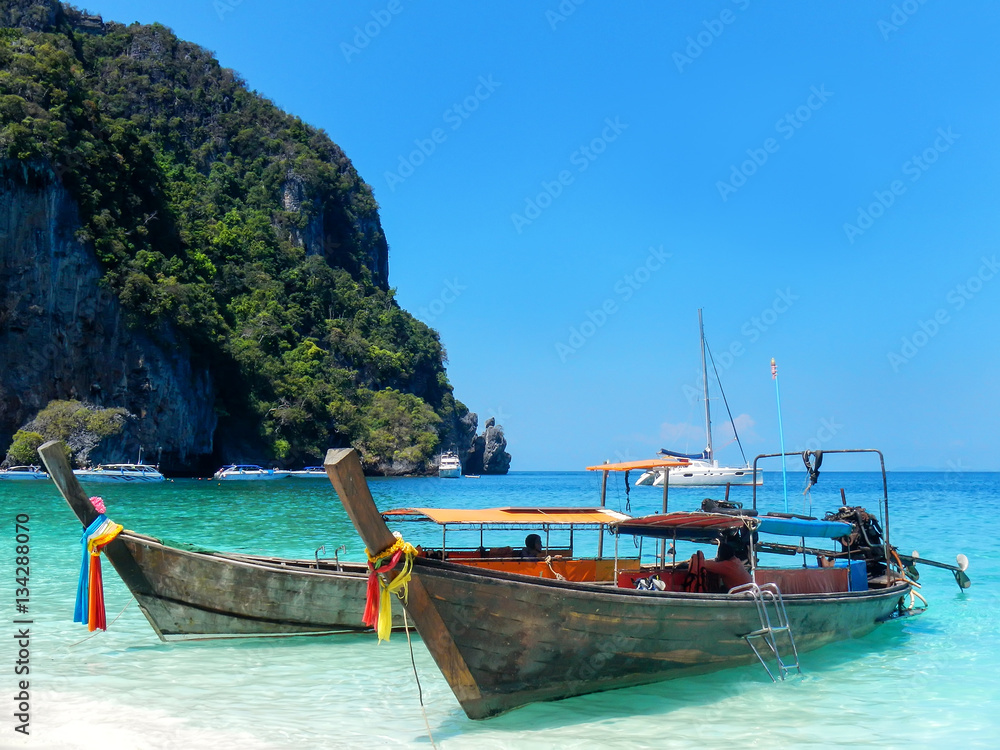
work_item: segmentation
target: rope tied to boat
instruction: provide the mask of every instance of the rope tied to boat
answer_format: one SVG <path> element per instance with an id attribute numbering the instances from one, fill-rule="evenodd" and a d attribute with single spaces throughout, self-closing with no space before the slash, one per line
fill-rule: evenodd
<path id="1" fill-rule="evenodd" d="M 823 450 L 811 451 L 807 450 L 802 453 L 802 457 L 808 476 L 807 488 L 803 491 L 803 495 L 807 494 L 818 481 L 820 473 L 819 469 L 822 465 L 823 457 Z M 810 462 L 810 455 L 815 456 L 815 466 Z"/>
<path id="2" fill-rule="evenodd" d="M 553 575 L 556 580 L 566 580 L 566 577 L 555 570 L 552 565 L 552 556 L 550 555 L 544 559 L 544 561 L 550 571 Z"/>
<path id="3" fill-rule="evenodd" d="M 100 498 L 90 498 L 96 510 L 100 511 L 98 516 L 84 531 L 81 538 L 82 554 L 81 567 L 74 610 L 74 622 L 79 622 L 88 626 L 88 630 L 92 632 L 98 629 L 106 630 L 107 626 L 100 558 L 101 550 L 122 532 L 123 526 L 112 521 L 104 514 L 104 504 Z"/>
<path id="4" fill-rule="evenodd" d="M 366 547 L 369 573 L 363 623 L 376 629 L 379 642 L 390 639 L 392 625 L 391 594 L 395 594 L 406 604 L 413 563 L 418 552 L 396 532 L 396 542 L 373 556 Z M 392 571 L 402 560 L 403 565 L 398 574 L 388 583 L 380 575 Z"/>

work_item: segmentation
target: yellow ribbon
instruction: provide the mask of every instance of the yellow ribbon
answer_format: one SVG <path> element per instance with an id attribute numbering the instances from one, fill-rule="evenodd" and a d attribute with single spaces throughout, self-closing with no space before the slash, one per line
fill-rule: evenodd
<path id="1" fill-rule="evenodd" d="M 119 535 L 123 529 L 123 526 L 108 520 L 99 528 L 97 532 L 88 538 L 88 551 L 92 556 L 96 556 L 100 554 L 101 548 L 107 544 Z"/>
<path id="2" fill-rule="evenodd" d="M 394 594 L 400 598 L 405 606 L 407 602 L 408 590 L 408 585 L 417 551 L 412 545 L 399 538 L 393 545 L 374 557 L 366 550 L 370 562 L 376 567 L 383 561 L 402 550 L 404 555 L 403 565 L 398 574 L 388 584 L 380 575 L 379 580 L 380 593 L 377 624 L 376 629 L 379 642 L 390 639 L 392 626 L 391 595 Z"/>

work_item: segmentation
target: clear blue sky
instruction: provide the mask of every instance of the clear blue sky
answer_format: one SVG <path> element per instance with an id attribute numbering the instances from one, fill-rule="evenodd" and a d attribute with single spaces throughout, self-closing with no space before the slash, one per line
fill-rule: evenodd
<path id="1" fill-rule="evenodd" d="M 707 338 L 718 359 L 730 346 L 738 355 L 719 363 L 729 402 L 743 427 L 748 454 L 777 450 L 778 433 L 770 357 L 778 358 L 786 448 L 880 447 L 892 468 L 1000 470 L 997 442 L 1000 299 L 1000 150 L 996 145 L 1000 115 L 1000 5 L 986 1 L 771 4 L 750 0 L 685 3 L 535 2 L 319 2 L 90 0 L 87 8 L 108 20 L 162 23 L 214 52 L 260 93 L 333 136 L 374 189 L 390 245 L 390 280 L 402 305 L 440 331 L 457 396 L 482 417 L 496 415 L 505 428 L 515 470 L 576 469 L 606 459 L 648 457 L 658 448 L 702 449 L 702 409 L 685 391 L 700 384 L 696 309 L 704 308 Z M 717 445 L 727 444 L 723 406 L 713 402 Z M 721 460 L 740 459 L 731 444 L 718 452 Z"/>

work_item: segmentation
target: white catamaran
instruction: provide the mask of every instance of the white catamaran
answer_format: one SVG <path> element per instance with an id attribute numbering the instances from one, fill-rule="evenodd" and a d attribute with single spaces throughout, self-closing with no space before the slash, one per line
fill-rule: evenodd
<path id="1" fill-rule="evenodd" d="M 659 456 L 688 459 L 689 463 L 685 466 L 666 469 L 657 469 L 644 472 L 637 481 L 635 485 L 659 487 L 663 485 L 665 474 L 669 471 L 669 485 L 674 486 L 713 486 L 762 484 L 762 479 L 759 473 L 754 482 L 754 472 L 748 463 L 741 467 L 720 466 L 714 456 L 712 438 L 705 341 L 702 312 L 698 310 L 704 392 L 706 440 L 708 444 L 703 452 L 696 454 L 685 454 L 662 449 L 658 452 Z M 733 422 L 734 435 L 736 430 Z"/>

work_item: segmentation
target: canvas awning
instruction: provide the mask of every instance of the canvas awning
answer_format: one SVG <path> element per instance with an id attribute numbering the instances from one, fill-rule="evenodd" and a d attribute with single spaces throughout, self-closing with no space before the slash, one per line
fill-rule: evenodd
<path id="1" fill-rule="evenodd" d="M 617 533 L 662 538 L 674 538 L 695 541 L 706 541 L 718 539 L 725 531 L 736 531 L 745 527 L 753 530 L 757 525 L 757 518 L 698 512 L 677 512 L 665 514 L 652 515 L 628 519 L 613 526 Z"/>
<path id="2" fill-rule="evenodd" d="M 786 518 L 767 516 L 761 516 L 759 530 L 761 532 L 789 536 L 837 539 L 849 535 L 853 529 L 852 524 L 835 521 L 827 521 L 811 519 Z"/>
<path id="3" fill-rule="evenodd" d="M 605 508 L 593 507 L 582 508 L 562 507 L 504 507 L 483 509 L 429 508 L 411 508 L 388 510 L 381 515 L 387 520 L 418 520 L 429 521 L 442 525 L 462 524 L 461 525 L 517 527 L 562 526 L 581 526 L 617 523 L 629 519 L 628 515 Z"/>

